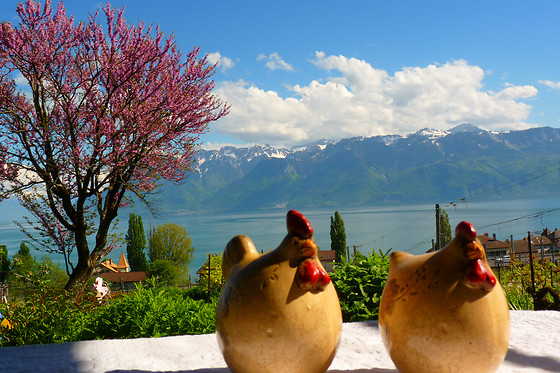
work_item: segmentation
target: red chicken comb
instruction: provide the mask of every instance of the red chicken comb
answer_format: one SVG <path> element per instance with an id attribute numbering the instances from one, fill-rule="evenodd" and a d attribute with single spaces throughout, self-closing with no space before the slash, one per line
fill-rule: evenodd
<path id="1" fill-rule="evenodd" d="M 469 239 L 474 241 L 476 238 L 476 230 L 472 224 L 468 222 L 464 221 L 461 221 L 457 226 L 455 232 L 456 236 L 460 234 Z"/>
<path id="2" fill-rule="evenodd" d="M 287 228 L 288 232 L 295 232 L 307 239 L 311 238 L 313 235 L 313 229 L 311 225 L 304 215 L 295 210 L 290 210 L 287 214 Z"/>

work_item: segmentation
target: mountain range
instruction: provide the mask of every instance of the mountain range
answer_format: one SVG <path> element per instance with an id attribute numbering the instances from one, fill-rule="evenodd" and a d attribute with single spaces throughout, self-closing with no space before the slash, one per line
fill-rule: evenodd
<path id="1" fill-rule="evenodd" d="M 560 128 L 542 127 L 519 131 L 497 132 L 486 131 L 467 123 L 446 131 L 426 129 L 404 136 L 397 135 L 349 138 L 338 141 L 323 140 L 308 145 L 291 148 L 275 148 L 266 144 L 240 148 L 227 146 L 217 150 L 199 150 L 185 181 L 180 184 L 163 183 L 154 204 L 162 212 L 188 213 L 193 212 L 233 212 L 275 209 L 357 206 L 402 202 L 411 203 L 417 202 L 444 203 L 474 200 L 560 195 Z"/>

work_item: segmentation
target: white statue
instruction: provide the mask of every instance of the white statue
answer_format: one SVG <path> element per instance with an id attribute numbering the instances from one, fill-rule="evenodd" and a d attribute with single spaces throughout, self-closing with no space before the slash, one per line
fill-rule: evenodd
<path id="1" fill-rule="evenodd" d="M 99 302 L 101 302 L 105 296 L 109 293 L 110 290 L 108 286 L 103 280 L 101 277 L 97 277 L 93 286 L 97 292 L 96 297 Z"/>

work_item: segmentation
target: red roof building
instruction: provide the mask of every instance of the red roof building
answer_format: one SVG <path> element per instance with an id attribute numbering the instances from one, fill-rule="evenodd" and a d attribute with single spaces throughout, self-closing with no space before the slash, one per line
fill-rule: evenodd
<path id="1" fill-rule="evenodd" d="M 118 264 L 115 264 L 110 258 L 106 259 L 102 262 L 100 264 L 103 268 L 108 270 L 112 272 L 128 272 L 130 271 L 130 267 L 123 252 L 121 255 Z"/>

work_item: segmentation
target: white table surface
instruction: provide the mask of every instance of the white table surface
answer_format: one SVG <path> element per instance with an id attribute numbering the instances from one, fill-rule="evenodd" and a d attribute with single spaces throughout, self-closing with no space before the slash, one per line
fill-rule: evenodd
<path id="1" fill-rule="evenodd" d="M 59 344 L 0 348 L 0 372 L 159 372 L 226 373 L 230 372 L 221 354 L 214 334 L 204 335 L 118 340 L 87 341 Z M 498 372 L 560 372 L 560 312 L 550 311 L 511 311 L 511 332 L 510 347 L 505 360 Z M 329 372 L 370 373 L 388 373 L 397 371 L 382 343 L 377 322 L 367 322 L 347 323 L 343 325 L 341 344 Z"/>

